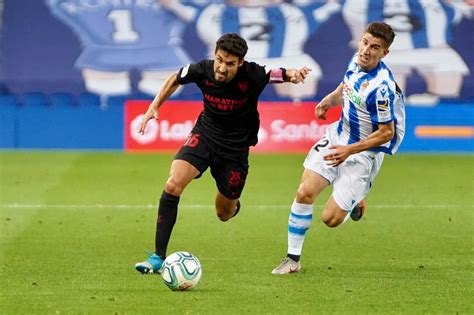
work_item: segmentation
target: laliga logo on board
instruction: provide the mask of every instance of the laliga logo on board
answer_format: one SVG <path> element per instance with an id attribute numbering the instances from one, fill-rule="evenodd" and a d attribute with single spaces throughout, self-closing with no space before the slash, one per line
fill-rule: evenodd
<path id="1" fill-rule="evenodd" d="M 182 123 L 171 123 L 167 120 L 162 120 L 158 121 L 155 119 L 151 119 L 146 126 L 145 133 L 142 135 L 138 133 L 142 119 L 144 115 L 141 114 L 131 121 L 130 126 L 130 136 L 137 142 L 141 144 L 148 144 L 155 141 L 159 138 L 159 140 L 164 141 L 184 141 L 192 130 L 193 124 L 192 120 L 188 120 Z"/>

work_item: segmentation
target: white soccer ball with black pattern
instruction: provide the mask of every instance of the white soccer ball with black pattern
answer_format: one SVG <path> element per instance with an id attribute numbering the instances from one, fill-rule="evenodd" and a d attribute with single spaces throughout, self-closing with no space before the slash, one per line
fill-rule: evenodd
<path id="1" fill-rule="evenodd" d="M 183 251 L 179 251 L 168 256 L 164 261 L 161 274 L 164 282 L 172 291 L 183 291 L 190 290 L 197 286 L 202 276 L 202 270 L 201 265 L 197 257 L 190 253 Z"/>

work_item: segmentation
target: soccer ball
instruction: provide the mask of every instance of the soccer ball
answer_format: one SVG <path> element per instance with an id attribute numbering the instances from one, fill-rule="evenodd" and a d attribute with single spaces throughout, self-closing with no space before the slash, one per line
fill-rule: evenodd
<path id="1" fill-rule="evenodd" d="M 200 281 L 202 274 L 202 270 L 201 265 L 197 257 L 190 253 L 183 251 L 179 251 L 168 256 L 164 261 L 161 274 L 164 282 L 172 291 L 184 291 L 193 289 Z"/>

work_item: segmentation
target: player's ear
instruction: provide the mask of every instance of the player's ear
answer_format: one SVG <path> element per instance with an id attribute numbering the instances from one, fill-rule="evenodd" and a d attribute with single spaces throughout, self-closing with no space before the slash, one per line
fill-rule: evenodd
<path id="1" fill-rule="evenodd" d="M 389 51 L 389 49 L 385 49 L 384 52 L 383 56 L 381 57 L 383 58 L 388 55 Z"/>
<path id="2" fill-rule="evenodd" d="M 239 58 L 239 60 L 238 67 L 242 66 L 244 62 L 244 58 Z"/>

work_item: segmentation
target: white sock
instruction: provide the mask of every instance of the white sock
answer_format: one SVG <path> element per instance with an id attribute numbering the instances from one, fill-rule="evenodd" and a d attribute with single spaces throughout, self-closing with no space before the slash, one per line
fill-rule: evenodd
<path id="1" fill-rule="evenodd" d="M 306 231 L 308 230 L 312 222 L 313 205 L 303 204 L 298 203 L 294 201 L 291 207 L 291 212 L 289 217 L 288 230 L 288 254 L 295 255 L 301 255 L 304 240 Z"/>
<path id="2" fill-rule="evenodd" d="M 346 223 L 349 219 L 350 217 L 351 212 L 348 212 L 343 221 L 342 224 Z"/>

